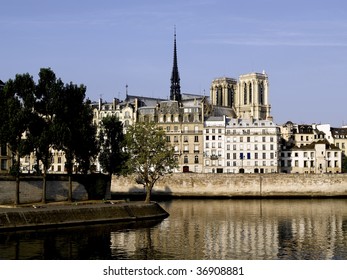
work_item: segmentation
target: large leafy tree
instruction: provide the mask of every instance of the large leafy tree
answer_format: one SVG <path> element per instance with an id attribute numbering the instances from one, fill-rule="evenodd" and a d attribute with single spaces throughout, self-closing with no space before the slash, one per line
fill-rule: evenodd
<path id="1" fill-rule="evenodd" d="M 77 166 L 79 162 L 85 171 L 87 169 L 85 164 L 89 164 L 89 160 L 97 151 L 96 146 L 95 133 L 96 131 L 92 123 L 92 110 L 88 103 L 84 101 L 85 97 L 86 87 L 83 85 L 76 85 L 72 83 L 64 85 L 64 89 L 62 92 L 57 98 L 57 109 L 55 117 L 56 124 L 55 127 L 55 132 L 57 135 L 56 148 L 65 151 L 66 164 L 65 165 L 69 178 L 69 185 L 68 200 L 72 201 L 72 176 L 74 164 L 77 172 Z M 90 148 L 90 144 L 94 144 L 94 148 Z"/>
<path id="2" fill-rule="evenodd" d="M 88 99 L 82 104 L 80 113 L 79 118 L 75 120 L 77 123 L 78 130 L 75 136 L 74 142 L 75 150 L 75 160 L 78 166 L 78 171 L 86 175 L 91 169 L 91 164 L 95 159 L 99 151 L 99 147 L 98 142 L 96 136 L 96 127 L 93 123 L 93 113 L 90 100 Z"/>
<path id="3" fill-rule="evenodd" d="M 153 123 L 137 123 L 127 129 L 126 138 L 126 145 L 129 156 L 127 164 L 129 170 L 137 175 L 137 182 L 143 184 L 146 194 L 145 202 L 149 203 L 151 198 L 151 193 L 154 186 L 158 179 L 168 173 L 171 173 L 177 166 L 177 160 L 174 154 L 174 148 L 165 140 L 165 132 L 158 127 Z"/>
<path id="4" fill-rule="evenodd" d="M 27 140 L 22 137 L 26 133 L 30 133 L 29 129 L 33 116 L 33 112 L 35 100 L 35 82 L 33 81 L 33 77 L 28 74 L 17 74 L 14 80 L 10 79 L 5 85 L 1 93 L 0 102 L 0 116 L 2 121 L 0 123 L 0 142 L 8 144 L 12 152 L 12 174 L 14 174 L 16 178 L 15 204 L 19 204 L 20 166 L 20 158 L 30 152 L 27 148 Z"/>
<path id="5" fill-rule="evenodd" d="M 30 136 L 29 138 L 35 152 L 37 163 L 37 172 L 40 172 L 39 167 L 40 160 L 43 168 L 42 173 L 43 180 L 42 195 L 42 202 L 46 203 L 46 177 L 47 171 L 51 164 L 51 159 L 52 157 L 51 150 L 54 146 L 57 140 L 57 135 L 55 130 L 56 124 L 55 116 L 59 108 L 57 105 L 58 96 L 63 92 L 63 82 L 59 79 L 57 79 L 55 73 L 49 68 L 41 68 L 39 74 L 39 78 L 35 93 L 36 98 L 35 107 L 35 114 L 31 123 Z"/>
<path id="6" fill-rule="evenodd" d="M 121 174 L 125 168 L 125 164 L 127 157 L 127 155 L 124 150 L 125 138 L 123 131 L 123 126 L 116 116 L 108 116 L 102 119 L 99 135 L 100 150 L 99 157 L 99 162 L 101 166 L 103 171 L 108 173 L 109 175 L 116 174 Z"/>

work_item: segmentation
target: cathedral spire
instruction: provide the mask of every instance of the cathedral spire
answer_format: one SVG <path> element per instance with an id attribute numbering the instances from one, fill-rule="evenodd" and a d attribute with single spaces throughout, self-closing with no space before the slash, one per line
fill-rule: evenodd
<path id="1" fill-rule="evenodd" d="M 181 101 L 181 100 L 180 79 L 178 70 L 177 57 L 176 38 L 176 28 L 175 26 L 174 33 L 174 50 L 173 65 L 171 79 L 170 96 L 170 100 Z"/>

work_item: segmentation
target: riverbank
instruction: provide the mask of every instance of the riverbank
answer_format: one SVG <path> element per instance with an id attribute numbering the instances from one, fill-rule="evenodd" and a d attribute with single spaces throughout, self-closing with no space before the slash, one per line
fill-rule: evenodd
<path id="1" fill-rule="evenodd" d="M 22 205 L 19 207 L 0 207 L 0 231 L 23 230 L 30 229 L 56 227 L 62 227 L 82 225 L 87 225 L 104 223 L 133 222 L 148 220 L 162 220 L 170 215 L 157 203 L 132 202 L 114 201 L 108 201 L 106 202 L 92 203 L 82 202 L 84 203 L 56 204 L 34 205 L 28 206 Z"/>
<path id="2" fill-rule="evenodd" d="M 269 174 L 224 174 L 211 173 L 207 174 L 189 173 L 175 173 L 166 176 L 159 180 L 155 185 L 153 189 L 152 194 L 156 196 L 179 197 L 222 197 L 249 198 L 300 197 L 347 197 L 347 174 L 279 174 L 275 173 Z M 143 185 L 137 184 L 134 176 L 113 176 L 111 184 L 111 195 L 116 196 L 143 195 L 144 191 Z"/>

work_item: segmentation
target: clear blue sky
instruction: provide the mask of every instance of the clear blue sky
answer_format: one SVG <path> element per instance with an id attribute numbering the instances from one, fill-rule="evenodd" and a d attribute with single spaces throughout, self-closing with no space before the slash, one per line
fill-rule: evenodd
<path id="1" fill-rule="evenodd" d="M 298 123 L 330 123 L 336 127 L 347 123 L 347 0 L 312 1 L 298 0 L 285 1 L 275 0 L 250 0 L 246 1 L 222 0 L 142 0 L 85 0 L 81 1 L 65 0 L 54 1 L 46 0 L 0 0 L 0 80 L 6 81 L 17 73 L 30 73 L 36 80 L 40 68 L 49 67 L 65 82 L 84 83 L 87 87 L 87 96 L 92 100 L 97 100 L 102 95 L 103 100 L 110 100 L 114 97 L 125 98 L 125 85 L 129 84 L 129 94 L 167 98 L 169 94 L 173 52 L 173 34 L 175 24 L 177 31 L 178 63 L 181 80 L 181 91 L 208 95 L 211 82 L 215 77 L 227 76 L 236 78 L 244 73 L 266 71 L 269 76 L 272 114 L 276 123 L 281 124 L 289 120 Z"/>

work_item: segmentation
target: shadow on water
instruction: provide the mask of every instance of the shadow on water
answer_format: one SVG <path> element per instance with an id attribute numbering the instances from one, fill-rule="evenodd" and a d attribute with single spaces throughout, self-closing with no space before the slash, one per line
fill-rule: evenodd
<path id="1" fill-rule="evenodd" d="M 80 226 L 64 228 L 32 230 L 0 233 L 0 259 L 5 259 L 10 260 L 21 259 L 62 260 L 67 259 L 71 260 L 76 259 L 80 260 L 97 259 L 114 259 L 114 255 L 123 259 L 129 259 L 133 258 L 128 251 L 114 245 L 111 240 L 111 235 L 122 233 L 133 232 L 140 230 L 146 233 L 143 247 L 141 250 L 144 252 L 139 252 L 143 259 L 149 258 L 156 255 L 151 245 L 151 228 L 159 224 L 161 221 L 154 220 L 145 221 L 98 225 Z"/>

